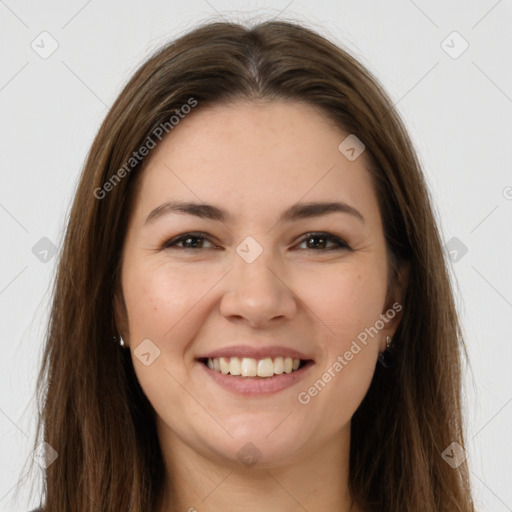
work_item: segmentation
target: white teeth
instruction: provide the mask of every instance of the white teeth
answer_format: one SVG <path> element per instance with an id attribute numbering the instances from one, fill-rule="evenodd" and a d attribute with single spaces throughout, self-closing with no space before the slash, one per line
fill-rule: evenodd
<path id="1" fill-rule="evenodd" d="M 274 375 L 274 364 L 271 358 L 266 358 L 258 361 L 257 374 L 257 376 L 262 377 L 270 377 Z"/>
<path id="2" fill-rule="evenodd" d="M 298 370 L 300 365 L 300 359 L 293 359 L 289 357 L 277 357 L 273 359 L 269 357 L 257 360 L 252 358 L 224 357 L 218 358 L 207 358 L 207 367 L 223 374 L 240 375 L 244 377 L 270 377 Z"/>
<path id="3" fill-rule="evenodd" d="M 257 363 L 255 359 L 249 358 L 242 358 L 241 367 L 241 375 L 245 377 L 249 377 L 256 376 L 257 374 Z"/>
<path id="4" fill-rule="evenodd" d="M 284 371 L 284 362 L 283 357 L 276 357 L 274 361 L 274 373 L 280 375 L 278 374 L 282 374 Z"/>
<path id="5" fill-rule="evenodd" d="M 226 374 L 228 374 L 230 371 L 230 364 L 229 360 L 223 357 L 221 357 L 220 360 L 220 367 L 221 373 Z"/>
<path id="6" fill-rule="evenodd" d="M 230 359 L 230 369 L 229 373 L 232 375 L 241 375 L 241 363 L 239 358 L 237 357 L 233 357 L 231 358 Z"/>

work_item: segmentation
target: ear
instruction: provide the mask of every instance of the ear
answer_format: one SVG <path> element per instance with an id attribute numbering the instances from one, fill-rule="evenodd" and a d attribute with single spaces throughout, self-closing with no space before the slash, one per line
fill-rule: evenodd
<path id="1" fill-rule="evenodd" d="M 115 322 L 119 333 L 122 337 L 125 343 L 125 346 L 129 346 L 129 339 L 128 318 L 127 311 L 122 291 L 120 285 L 116 290 L 114 297 L 114 304 Z"/>
<path id="2" fill-rule="evenodd" d="M 391 284 L 386 300 L 384 311 L 382 313 L 385 325 L 381 332 L 382 336 L 380 350 L 385 352 L 386 348 L 386 336 L 393 337 L 403 316 L 404 302 L 406 292 L 409 284 L 410 266 L 409 262 L 400 263 L 395 281 Z"/>

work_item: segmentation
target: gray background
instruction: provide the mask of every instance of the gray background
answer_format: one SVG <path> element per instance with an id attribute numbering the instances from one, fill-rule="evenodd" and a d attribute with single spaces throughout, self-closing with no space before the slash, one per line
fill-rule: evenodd
<path id="1" fill-rule="evenodd" d="M 235 2 L 226 0 L 160 1 L 80 0 L 47 2 L 0 0 L 0 167 L 1 171 L 0 204 L 0 320 L 1 324 L 0 393 L 0 511 L 26 510 L 38 503 L 36 496 L 29 499 L 29 481 L 25 481 L 26 462 L 31 456 L 35 419 L 34 385 L 48 313 L 49 294 L 56 261 L 51 244 L 59 247 L 73 192 L 89 146 L 108 108 L 138 65 L 157 47 L 202 21 L 213 19 L 248 20 L 278 17 L 305 22 L 345 47 L 374 73 L 391 95 L 406 123 L 423 164 L 435 203 L 444 241 L 453 258 L 452 273 L 469 351 L 471 370 L 466 376 L 468 453 L 479 511 L 512 511 L 512 435 L 512 392 L 510 327 L 512 315 L 511 229 L 512 217 L 511 121 L 512 117 L 512 5 L 510 0 L 428 2 L 424 0 L 396 0 L 384 2 L 333 0 L 312 3 L 299 0 Z M 58 48 L 50 55 L 45 55 L 58 43 Z M 18 490 L 20 502 L 13 501 Z"/>

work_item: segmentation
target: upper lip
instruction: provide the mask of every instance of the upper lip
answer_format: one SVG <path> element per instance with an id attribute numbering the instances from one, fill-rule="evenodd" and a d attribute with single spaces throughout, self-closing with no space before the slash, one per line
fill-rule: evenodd
<path id="1" fill-rule="evenodd" d="M 262 359 L 268 357 L 273 358 L 281 356 L 304 360 L 310 360 L 312 357 L 295 349 L 283 346 L 279 346 L 257 347 L 245 345 L 233 345 L 235 346 L 226 347 L 218 349 L 198 357 L 198 359 L 209 358 L 211 359 L 223 357 L 227 358 L 232 357 Z"/>

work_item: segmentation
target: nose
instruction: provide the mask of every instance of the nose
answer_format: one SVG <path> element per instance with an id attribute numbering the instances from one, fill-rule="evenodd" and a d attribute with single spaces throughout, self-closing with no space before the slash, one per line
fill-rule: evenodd
<path id="1" fill-rule="evenodd" d="M 260 328 L 273 326 L 276 322 L 292 319 L 298 309 L 295 295 L 286 281 L 284 273 L 279 271 L 279 266 L 265 250 L 257 259 L 249 263 L 237 255 L 235 256 L 233 269 L 226 277 L 225 284 L 226 290 L 221 300 L 220 307 L 221 314 L 228 319 L 248 322 L 251 327 Z"/>

